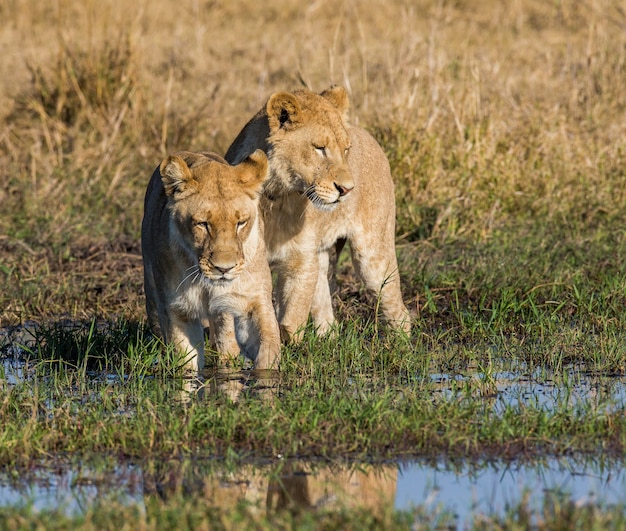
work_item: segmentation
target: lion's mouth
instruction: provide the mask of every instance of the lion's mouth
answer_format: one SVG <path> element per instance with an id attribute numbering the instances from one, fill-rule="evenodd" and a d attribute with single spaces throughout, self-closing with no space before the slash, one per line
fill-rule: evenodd
<path id="1" fill-rule="evenodd" d="M 214 269 L 206 269 L 202 268 L 202 277 L 205 282 L 211 284 L 215 284 L 222 285 L 227 284 L 233 281 L 237 276 L 236 271 L 232 270 L 225 271 L 221 271 Z"/>
<path id="2" fill-rule="evenodd" d="M 209 281 L 215 283 L 215 282 L 224 284 L 228 283 L 232 281 L 236 278 L 236 275 L 229 273 L 215 273 L 207 277 Z"/>
<path id="3" fill-rule="evenodd" d="M 340 202 L 342 202 L 343 198 L 342 196 L 338 196 L 334 201 L 328 201 L 322 197 L 318 194 L 313 186 L 308 186 L 301 194 L 308 199 L 313 205 L 316 209 L 323 211 L 331 211 L 335 209 Z"/>

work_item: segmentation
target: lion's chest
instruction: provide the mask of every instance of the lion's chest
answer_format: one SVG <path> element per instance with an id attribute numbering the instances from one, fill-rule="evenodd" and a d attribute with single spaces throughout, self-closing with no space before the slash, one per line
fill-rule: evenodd
<path id="1" fill-rule="evenodd" d="M 351 224 L 346 217 L 343 205 L 339 205 L 333 212 L 319 211 L 307 200 L 289 203 L 285 202 L 275 202 L 265 213 L 265 241 L 270 264 L 287 263 L 296 255 L 312 256 L 318 252 L 329 249 L 340 238 L 349 237 Z"/>
<path id="2" fill-rule="evenodd" d="M 249 298 L 237 279 L 227 283 L 204 282 L 193 284 L 177 296 L 171 305 L 177 310 L 191 319 L 211 318 L 221 313 L 226 313 L 236 316 L 248 314 Z"/>

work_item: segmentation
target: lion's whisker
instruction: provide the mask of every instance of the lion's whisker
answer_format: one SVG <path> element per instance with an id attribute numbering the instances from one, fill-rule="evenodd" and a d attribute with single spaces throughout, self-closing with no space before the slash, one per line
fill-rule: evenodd
<path id="1" fill-rule="evenodd" d="M 200 273 L 198 265 L 194 266 L 195 270 L 191 271 L 188 275 L 183 278 L 177 287 L 175 291 L 177 292 L 187 279 L 188 279 L 193 275 L 195 274 L 196 276 Z M 195 276 L 194 278 L 191 282 L 192 285 L 195 280 Z M 187 268 L 186 272 L 188 270 L 191 268 Z"/>
<path id="2" fill-rule="evenodd" d="M 313 201 L 309 201 L 306 205 L 302 212 L 300 217 L 303 218 L 304 218 L 305 215 L 309 208 L 315 208 L 312 202 Z"/>

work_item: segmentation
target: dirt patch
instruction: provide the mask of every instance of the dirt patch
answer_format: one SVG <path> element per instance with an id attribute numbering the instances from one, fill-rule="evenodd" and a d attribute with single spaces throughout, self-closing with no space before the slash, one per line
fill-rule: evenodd
<path id="1" fill-rule="evenodd" d="M 14 326 L 30 320 L 39 321 L 70 316 L 76 318 L 117 315 L 137 319 L 143 316 L 142 260 L 139 242 L 126 236 L 112 241 L 81 241 L 56 249 L 48 247 L 33 248 L 17 240 L 6 238 L 0 240 L 0 282 L 2 286 L 0 297 L 0 326 Z"/>

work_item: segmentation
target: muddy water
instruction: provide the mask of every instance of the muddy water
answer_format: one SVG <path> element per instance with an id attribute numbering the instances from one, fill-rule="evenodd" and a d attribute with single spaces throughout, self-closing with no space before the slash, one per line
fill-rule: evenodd
<path id="1" fill-rule="evenodd" d="M 304 510 L 343 508 L 365 508 L 377 514 L 391 509 L 408 510 L 418 506 L 431 515 L 448 514 L 460 529 L 478 515 L 504 515 L 507 508 L 525 501 L 530 509 L 540 510 L 547 496 L 556 496 L 561 500 L 568 500 L 577 505 L 626 503 L 626 473 L 618 468 L 595 462 L 578 463 L 567 459 L 550 459 L 539 465 L 521 465 L 494 463 L 488 465 L 455 467 L 417 462 L 380 466 L 366 465 L 328 466 L 313 462 L 277 460 L 271 463 L 246 465 L 234 470 L 221 469 L 213 463 L 184 462 L 148 463 L 143 466 L 121 464 L 110 470 L 85 467 L 40 469 L 24 480 L 0 475 L 0 506 L 31 505 L 36 510 L 61 508 L 69 514 L 78 515 L 87 511 L 96 502 L 114 501 L 143 509 L 149 497 L 165 498 L 176 495 L 203 497 L 225 512 L 243 501 L 248 502 L 252 510 L 270 514 L 285 508 Z"/>

